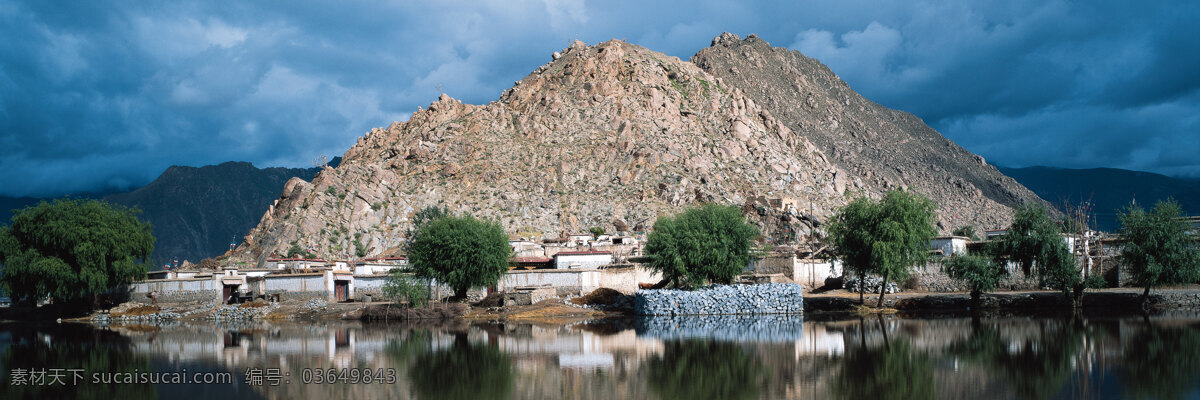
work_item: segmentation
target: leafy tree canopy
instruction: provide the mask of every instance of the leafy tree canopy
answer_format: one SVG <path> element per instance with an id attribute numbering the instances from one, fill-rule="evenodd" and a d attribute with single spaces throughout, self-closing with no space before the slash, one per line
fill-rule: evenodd
<path id="1" fill-rule="evenodd" d="M 1164 285 L 1194 282 L 1200 275 L 1200 253 L 1197 249 L 1196 239 L 1189 234 L 1190 225 L 1182 217 L 1181 206 L 1173 199 L 1157 202 L 1151 211 L 1147 212 L 1134 203 L 1128 206 L 1118 217 L 1122 227 L 1120 233 L 1125 242 L 1121 250 L 1121 256 L 1136 285 L 1144 287 L 1146 296 L 1152 287 Z"/>
<path id="2" fill-rule="evenodd" d="M 502 278 L 507 269 L 512 250 L 508 243 L 508 235 L 496 222 L 484 222 L 470 216 L 444 216 L 424 225 L 417 231 L 408 253 L 411 270 L 419 278 L 432 278 L 452 288 L 459 299 L 465 297 L 467 290 L 473 287 L 494 285 Z"/>
<path id="3" fill-rule="evenodd" d="M 1043 284 L 1069 294 L 1073 290 L 1080 291 L 1082 287 L 1082 277 L 1071 251 L 1062 237 L 1060 227 L 1049 216 L 1046 208 L 1039 205 L 1024 205 L 1017 208 L 1011 225 L 1005 235 L 994 244 L 996 263 L 1006 263 L 1010 260 L 1018 264 L 1026 276 L 1036 275 Z"/>
<path id="4" fill-rule="evenodd" d="M 663 273 L 665 279 L 680 287 L 693 289 L 707 282 L 728 283 L 745 269 L 749 262 L 752 240 L 760 234 L 757 227 L 747 222 L 737 207 L 708 204 L 698 207 L 693 207 L 674 217 L 662 217 L 657 220 L 647 242 L 646 253 L 651 259 L 649 268 Z"/>
<path id="5" fill-rule="evenodd" d="M 920 195 L 903 191 L 889 191 L 882 200 L 878 201 L 865 197 L 857 198 L 840 210 L 834 217 L 827 229 L 830 238 L 836 249 L 837 257 L 852 271 L 856 271 L 861 278 L 868 273 L 874 273 L 884 277 L 883 288 L 889 279 L 900 280 L 909 277 L 909 268 L 926 261 L 930 241 L 936 233 L 934 222 L 935 203 Z M 883 294 L 881 289 L 880 300 L 882 305 Z"/>
<path id="6" fill-rule="evenodd" d="M 144 263 L 153 251 L 155 241 L 149 224 L 135 218 L 137 211 L 94 200 L 63 199 L 38 204 L 18 211 L 13 217 L 11 226 L 0 228 L 0 261 L 5 267 L 0 282 L 14 300 L 21 299 L 31 300 L 48 295 L 66 301 L 83 299 L 144 277 L 147 269 Z"/>

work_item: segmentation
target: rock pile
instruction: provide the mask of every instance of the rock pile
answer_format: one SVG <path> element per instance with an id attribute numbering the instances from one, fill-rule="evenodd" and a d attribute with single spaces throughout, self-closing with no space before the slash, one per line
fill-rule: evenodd
<path id="1" fill-rule="evenodd" d="M 326 310 L 327 306 L 327 301 L 320 299 L 310 299 L 301 306 L 300 311 L 303 312 L 317 312 Z"/>
<path id="2" fill-rule="evenodd" d="M 634 312 L 639 315 L 717 315 L 740 314 L 798 314 L 803 312 L 802 295 L 802 286 L 797 284 L 775 283 L 755 285 L 714 285 L 694 291 L 676 290 L 640 290 L 636 293 Z"/>
<path id="3" fill-rule="evenodd" d="M 879 277 L 866 276 L 865 283 L 866 293 L 879 293 L 883 279 Z M 844 280 L 844 289 L 856 293 L 862 291 L 863 288 L 858 279 L 858 277 L 849 277 Z M 899 286 L 894 282 L 888 282 L 886 292 L 888 294 L 900 292 Z"/>

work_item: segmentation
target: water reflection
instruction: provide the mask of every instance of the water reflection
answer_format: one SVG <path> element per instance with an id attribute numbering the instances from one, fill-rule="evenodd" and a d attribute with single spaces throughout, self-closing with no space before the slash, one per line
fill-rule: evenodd
<path id="1" fill-rule="evenodd" d="M 1124 347 L 1125 364 L 1122 370 L 1122 378 L 1126 385 L 1126 393 L 1134 398 L 1177 399 L 1189 397 L 1200 397 L 1200 358 L 1200 327 L 1193 325 L 1165 327 L 1148 326 L 1136 333 Z"/>
<path id="2" fill-rule="evenodd" d="M 0 399 L 74 398 L 85 399 L 152 398 L 156 396 L 155 386 L 147 383 L 112 384 L 112 379 L 124 379 L 127 375 L 98 375 L 93 383 L 93 373 L 130 373 L 151 371 L 147 356 L 130 351 L 130 343 L 128 339 L 112 332 L 101 331 L 78 325 L 54 326 L 43 328 L 14 325 L 5 325 L 4 330 L 9 336 L 7 346 L 0 358 L 3 380 L 0 384 Z"/>
<path id="3" fill-rule="evenodd" d="M 855 349 L 840 359 L 840 364 L 833 385 L 833 391 L 839 398 L 852 399 L 934 399 L 936 390 L 934 382 L 932 361 L 929 356 L 915 350 L 907 339 L 899 339 L 885 342 L 883 347 Z"/>
<path id="4" fill-rule="evenodd" d="M 425 352 L 416 356 L 413 368 L 409 369 L 415 391 L 420 399 L 508 399 L 511 395 L 513 384 L 513 370 L 510 358 L 492 345 L 472 343 L 465 332 L 455 333 L 453 343 L 449 348 Z"/>
<path id="5" fill-rule="evenodd" d="M 740 344 L 701 340 L 680 340 L 667 343 L 662 354 L 651 356 L 645 366 L 651 390 L 659 399 L 757 399 L 767 373 L 760 362 L 745 351 Z"/>
<path id="6" fill-rule="evenodd" d="M 1008 336 L 1002 334 L 993 326 L 976 327 L 969 338 L 950 344 L 949 353 L 973 363 L 1008 383 L 1020 398 L 1031 399 L 1044 399 L 1053 397 L 1059 393 L 1079 361 L 1079 351 L 1084 343 L 1085 334 L 1090 333 L 1091 340 L 1099 340 L 1099 332 L 1088 332 L 1079 320 L 1071 321 L 1040 321 L 1027 332 L 1018 332 Z"/>
<path id="7" fill-rule="evenodd" d="M 39 327 L 3 326 L 0 330 L 0 362 L 4 362 L 0 398 L 88 397 L 117 398 L 390 398 L 635 399 L 942 398 L 1200 398 L 1200 315 L 1186 314 L 1150 319 L 953 318 L 911 319 L 889 316 L 806 322 L 798 318 L 610 320 L 565 324 L 485 323 L 426 326 L 348 322 L 209 324 L 185 324 L 159 327 L 131 325 L 94 328 L 82 325 Z M 224 385 L 109 385 L 70 391 L 12 386 L 10 369 L 30 367 L 173 371 L 181 369 L 232 372 L 237 382 Z M 304 383 L 304 372 L 334 368 L 394 369 L 394 384 Z M 242 370 L 277 369 L 284 379 L 276 384 L 246 385 Z"/>

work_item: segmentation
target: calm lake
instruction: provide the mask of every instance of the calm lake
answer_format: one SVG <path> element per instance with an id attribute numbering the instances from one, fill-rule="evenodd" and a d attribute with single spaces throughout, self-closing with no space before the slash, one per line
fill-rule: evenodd
<path id="1" fill-rule="evenodd" d="M 585 321 L 565 324 L 459 323 L 444 325 L 374 324 L 343 322 L 149 325 L 0 324 L 0 398 L 190 399 L 324 398 L 503 399 L 770 399 L 785 398 L 908 399 L 935 398 L 1003 399 L 1076 398 L 1200 398 L 1200 314 L 1186 313 L 1143 318 L 1065 319 L 1020 317 L 911 319 L 883 316 L 818 321 L 792 317 L 693 317 Z"/>

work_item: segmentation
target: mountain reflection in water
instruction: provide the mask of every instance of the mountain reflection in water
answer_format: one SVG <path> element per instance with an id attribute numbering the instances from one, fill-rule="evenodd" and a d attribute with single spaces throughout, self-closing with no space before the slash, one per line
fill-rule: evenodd
<path id="1" fill-rule="evenodd" d="M 828 321 L 804 321 L 797 317 L 599 320 L 562 324 L 456 322 L 448 325 L 369 324 L 355 322 L 135 325 L 96 327 L 78 324 L 0 325 L 0 398 L 305 398 L 506 399 L 570 398 L 589 399 L 762 399 L 791 398 L 904 399 L 1200 398 L 1200 314 L 1174 314 L 1147 318 L 1098 319 L 1004 318 L 905 319 L 894 316 L 874 316 Z M 88 371 L 204 371 L 229 373 L 235 381 L 222 384 L 93 384 L 85 381 L 73 386 L 14 385 L 15 369 L 82 369 Z M 362 372 L 391 371 L 392 382 L 312 382 L 312 374 L 340 373 L 348 368 Z M 277 370 L 277 383 L 247 384 L 248 371 Z"/>

